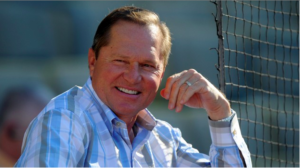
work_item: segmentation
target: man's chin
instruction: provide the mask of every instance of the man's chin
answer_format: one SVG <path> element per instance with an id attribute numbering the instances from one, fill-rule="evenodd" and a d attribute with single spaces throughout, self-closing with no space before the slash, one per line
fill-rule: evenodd
<path id="1" fill-rule="evenodd" d="M 120 116 L 133 116 L 137 115 L 140 110 L 141 112 L 141 109 L 138 110 L 137 108 L 132 108 L 124 106 L 121 106 L 119 107 L 111 110 L 119 117 Z"/>

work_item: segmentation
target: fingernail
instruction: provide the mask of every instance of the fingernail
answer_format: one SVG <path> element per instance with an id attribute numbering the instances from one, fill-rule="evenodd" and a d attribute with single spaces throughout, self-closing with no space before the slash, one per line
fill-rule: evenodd
<path id="1" fill-rule="evenodd" d="M 173 109 L 173 104 L 169 104 L 169 108 L 170 110 Z"/>

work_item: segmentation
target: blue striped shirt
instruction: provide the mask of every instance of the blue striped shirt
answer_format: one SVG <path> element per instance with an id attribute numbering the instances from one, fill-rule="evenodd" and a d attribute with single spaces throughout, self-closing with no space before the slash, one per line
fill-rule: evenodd
<path id="1" fill-rule="evenodd" d="M 213 121 L 209 120 L 209 124 L 212 141 L 209 156 L 204 154 L 200 153 L 184 140 L 179 129 L 174 128 L 166 122 L 155 118 L 147 109 L 140 112 L 134 127 L 136 134 L 132 144 L 128 135 L 126 124 L 121 120 L 99 99 L 92 86 L 90 78 L 83 87 L 76 86 L 62 94 L 52 99 L 39 115 L 31 122 L 24 136 L 22 148 L 22 154 L 15 166 L 28 167 L 26 166 L 53 167 L 157 167 L 162 167 L 221 166 L 226 167 L 230 166 L 239 167 L 244 167 L 243 162 L 242 155 L 247 166 L 251 168 L 251 160 L 249 151 L 242 137 L 235 112 L 233 114 L 230 119 L 222 121 Z"/>

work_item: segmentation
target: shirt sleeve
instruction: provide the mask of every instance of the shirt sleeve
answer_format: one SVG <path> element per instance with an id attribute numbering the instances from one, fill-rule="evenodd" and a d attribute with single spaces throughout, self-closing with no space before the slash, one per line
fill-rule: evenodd
<path id="1" fill-rule="evenodd" d="M 243 167 L 252 167 L 251 159 L 249 151 L 247 147 L 241 134 L 236 114 L 233 110 L 232 115 L 222 120 L 216 121 L 209 120 L 209 125 L 212 142 L 210 149 L 209 156 L 200 152 L 189 144 L 182 138 L 181 133 L 179 129 L 173 129 L 174 133 L 173 133 L 176 140 L 177 146 L 177 166 L 180 167 Z"/>
<path id="2" fill-rule="evenodd" d="M 15 165 L 17 167 L 76 167 L 78 166 L 83 167 L 83 162 L 85 155 L 86 146 L 88 140 L 87 139 L 85 127 L 83 127 L 78 116 L 72 112 L 65 110 L 61 111 L 57 110 L 48 111 L 34 119 L 28 127 L 24 137 L 21 156 Z"/>
<path id="3" fill-rule="evenodd" d="M 215 121 L 209 120 L 209 125 L 212 142 L 209 155 L 212 167 L 252 167 L 250 153 L 244 140 L 241 133 L 236 114 L 232 109 L 232 115 L 225 119 L 219 121 Z"/>

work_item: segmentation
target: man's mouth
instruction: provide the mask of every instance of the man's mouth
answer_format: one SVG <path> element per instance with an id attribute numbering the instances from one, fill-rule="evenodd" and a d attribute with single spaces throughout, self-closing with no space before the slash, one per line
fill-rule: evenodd
<path id="1" fill-rule="evenodd" d="M 116 87 L 118 90 L 124 93 L 132 95 L 137 95 L 141 93 L 141 92 L 136 91 L 132 90 L 124 89 L 126 88 Z"/>

